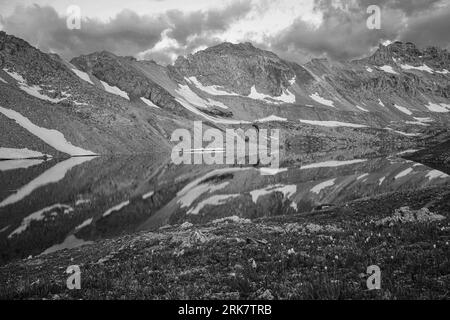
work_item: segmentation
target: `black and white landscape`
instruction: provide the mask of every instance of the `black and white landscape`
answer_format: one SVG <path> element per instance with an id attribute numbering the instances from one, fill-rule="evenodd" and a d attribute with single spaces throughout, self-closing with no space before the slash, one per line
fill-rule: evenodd
<path id="1" fill-rule="evenodd" d="M 256 1 L 218 3 L 194 1 L 177 5 L 173 0 L 103 4 L 104 12 L 84 1 L 38 3 L 23 1 L 0 3 L 0 119 L 0 299 L 448 299 L 450 286 L 450 71 L 450 1 L 361 1 L 350 5 L 336 1 Z M 194 123 L 201 121 L 204 129 L 279 130 L 280 168 L 254 164 L 174 164 L 172 132 L 183 129 L 193 133 Z M 67 267 L 77 265 L 81 273 L 81 288 L 69 288 Z M 82 14 L 79 27 L 69 28 L 68 11 L 68 5 L 79 6 Z M 370 29 L 368 6 L 380 7 L 381 26 Z M 379 268 L 381 281 L 370 270 L 371 265 Z"/>

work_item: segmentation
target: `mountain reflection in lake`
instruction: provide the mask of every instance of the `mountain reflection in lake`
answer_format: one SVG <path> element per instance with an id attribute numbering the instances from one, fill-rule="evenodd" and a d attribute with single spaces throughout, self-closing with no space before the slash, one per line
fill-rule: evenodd
<path id="1" fill-rule="evenodd" d="M 152 230 L 168 224 L 178 224 L 188 221 L 192 223 L 203 223 L 230 216 L 252 219 L 263 216 L 293 214 L 317 210 L 349 201 L 379 194 L 450 184 L 450 179 L 448 175 L 420 164 L 404 160 L 395 156 L 369 159 L 338 158 L 330 159 L 317 159 L 309 163 L 291 165 L 275 170 L 249 167 L 202 166 L 198 165 L 174 166 L 170 161 L 148 156 L 127 157 L 79 157 L 58 161 L 54 159 L 46 161 L 40 160 L 0 161 L 0 263 L 33 255 L 50 253 L 58 250 L 80 246 L 100 239 L 113 237 L 142 230 Z"/>

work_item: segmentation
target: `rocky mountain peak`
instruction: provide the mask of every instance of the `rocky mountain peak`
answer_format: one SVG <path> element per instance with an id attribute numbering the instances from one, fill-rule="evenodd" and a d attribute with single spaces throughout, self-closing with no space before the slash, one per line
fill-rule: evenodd
<path id="1" fill-rule="evenodd" d="M 429 47 L 425 49 L 421 49 L 411 42 L 403 42 L 397 41 L 385 46 L 380 44 L 378 49 L 372 56 L 368 58 L 368 62 L 378 66 L 396 63 L 408 64 L 414 66 L 419 66 L 425 64 L 430 67 L 433 67 L 437 69 L 448 68 L 450 60 L 449 54 L 445 49 L 441 49 L 434 47 Z"/>
<path id="2" fill-rule="evenodd" d="M 255 87 L 258 93 L 268 94 L 274 96 L 278 96 L 282 94 L 285 88 L 289 87 L 290 83 L 297 75 L 289 63 L 281 59 L 275 54 L 271 52 L 256 48 L 250 43 L 246 43 L 234 44 L 226 42 L 184 57 L 179 57 L 176 61 L 174 65 L 169 67 L 171 71 L 178 80 L 182 81 L 186 78 L 195 77 L 204 85 L 215 85 L 220 86 L 228 90 L 244 95 L 250 94 L 253 86 Z"/>

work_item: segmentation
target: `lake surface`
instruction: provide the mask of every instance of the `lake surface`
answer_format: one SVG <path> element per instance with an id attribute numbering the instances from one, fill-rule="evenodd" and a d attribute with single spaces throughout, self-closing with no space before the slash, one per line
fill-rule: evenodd
<path id="1" fill-rule="evenodd" d="M 349 153 L 345 155 L 308 157 L 308 162 L 292 163 L 277 170 L 240 166 L 172 165 L 169 159 L 160 159 L 154 156 L 108 157 L 81 157 L 67 159 L 0 161 L 0 263 L 88 244 L 100 239 L 109 238 L 142 230 L 154 230 L 169 224 L 180 224 L 187 221 L 196 224 L 231 216 L 252 219 L 265 216 L 301 213 L 380 194 L 428 187 L 450 185 L 450 179 L 448 175 L 423 165 L 402 159 L 395 155 L 372 158 L 356 158 Z"/>

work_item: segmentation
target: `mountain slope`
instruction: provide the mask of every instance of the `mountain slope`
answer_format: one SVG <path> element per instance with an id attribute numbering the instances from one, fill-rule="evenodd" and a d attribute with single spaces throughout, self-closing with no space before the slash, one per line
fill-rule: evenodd
<path id="1" fill-rule="evenodd" d="M 15 131 L 14 137 L 4 134 L 2 136 L 1 147 L 20 147 L 38 148 L 53 156 L 91 154 L 123 154 L 157 152 L 169 152 L 170 146 L 167 139 L 173 129 L 179 127 L 182 119 L 157 108 L 149 108 L 143 102 L 135 103 L 111 90 L 112 86 L 100 88 L 100 80 L 79 70 L 74 66 L 55 55 L 44 54 L 24 41 L 0 32 L 0 78 L 0 97 L 2 132 Z M 61 145 L 71 145 L 87 151 L 71 153 Z M 36 140 L 44 141 L 47 146 L 36 146 Z M 55 143 L 55 136 L 59 137 Z"/>
<path id="2" fill-rule="evenodd" d="M 238 44 L 224 43 L 185 57 L 179 57 L 173 65 L 167 67 L 161 66 L 152 61 L 139 61 L 131 57 L 120 57 L 105 51 L 74 58 L 70 63 L 53 54 L 43 53 L 22 40 L 0 32 L 0 117 L 2 136 L 0 143 L 0 158 L 5 158 L 8 148 L 25 149 L 45 155 L 57 156 L 97 154 L 170 153 L 170 136 L 176 128 L 192 129 L 192 120 L 203 120 L 207 126 L 223 129 L 229 126 L 251 127 L 277 126 L 282 129 L 282 141 L 291 136 L 291 144 L 302 137 L 303 128 L 313 127 L 334 139 L 337 133 L 326 127 L 351 127 L 350 132 L 363 132 L 376 138 L 379 134 L 366 128 L 381 130 L 395 139 L 428 137 L 447 130 L 450 113 L 450 61 L 448 51 L 435 48 L 419 49 L 412 44 L 394 43 L 386 47 L 382 46 L 369 58 L 348 62 L 338 62 L 316 59 L 303 66 L 282 59 L 273 53 L 259 49 L 248 43 Z"/>

